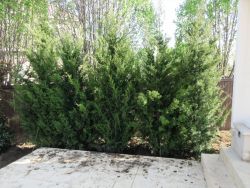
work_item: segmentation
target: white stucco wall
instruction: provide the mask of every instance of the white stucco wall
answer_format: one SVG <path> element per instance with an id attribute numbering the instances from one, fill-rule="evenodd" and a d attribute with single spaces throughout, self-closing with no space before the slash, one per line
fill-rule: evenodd
<path id="1" fill-rule="evenodd" d="M 250 0 L 240 0 L 239 5 L 239 20 L 237 42 L 237 53 L 235 69 L 234 76 L 234 87 L 233 98 L 232 119 L 232 128 L 234 123 L 240 122 L 247 123 L 250 127 Z"/>

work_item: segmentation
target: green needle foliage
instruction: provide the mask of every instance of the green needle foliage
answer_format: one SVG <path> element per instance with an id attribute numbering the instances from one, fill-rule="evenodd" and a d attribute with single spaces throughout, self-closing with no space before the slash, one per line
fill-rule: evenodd
<path id="1" fill-rule="evenodd" d="M 195 155 L 208 148 L 211 140 L 214 136 L 219 126 L 221 126 L 226 116 L 226 111 L 223 109 L 222 104 L 221 93 L 218 84 L 220 79 L 217 67 L 221 57 L 218 55 L 214 39 L 208 33 L 209 31 L 208 24 L 200 17 L 187 27 L 186 30 L 187 35 L 178 42 L 173 55 L 175 61 L 173 66 L 175 71 L 173 71 L 175 75 L 174 77 L 176 81 L 175 87 L 177 91 L 166 113 L 167 119 L 170 119 L 170 124 L 173 129 L 168 147 L 174 155 L 179 155 L 184 156 L 190 154 Z"/>
<path id="2" fill-rule="evenodd" d="M 162 151 L 163 145 L 169 142 L 169 134 L 171 134 L 171 130 L 169 130 L 169 121 L 162 115 L 164 111 L 166 111 L 170 103 L 172 98 L 175 91 L 171 77 L 171 68 L 172 62 L 171 56 L 172 50 L 167 47 L 167 44 L 160 36 L 155 39 L 158 41 L 156 45 L 157 50 L 153 49 L 146 49 L 145 52 L 144 67 L 143 65 L 141 85 L 142 87 L 141 92 L 138 93 L 137 103 L 140 109 L 139 114 L 141 122 L 140 131 L 143 136 L 149 143 L 154 153 L 158 155 L 163 155 L 167 152 Z"/>
<path id="3" fill-rule="evenodd" d="M 87 111 L 86 102 L 87 100 L 84 92 L 85 86 L 84 78 L 80 75 L 81 67 L 84 61 L 84 56 L 81 52 L 81 48 L 72 41 L 65 39 L 61 42 L 54 40 L 51 36 L 51 32 L 46 30 L 38 39 L 35 50 L 29 52 L 27 56 L 28 56 L 32 68 L 28 74 L 29 77 L 22 78 L 19 85 L 16 86 L 16 101 L 17 109 L 20 115 L 22 125 L 27 132 L 31 137 L 34 143 L 44 146 L 80 149 L 87 145 L 89 140 L 88 124 L 91 120 L 86 118 L 91 111 Z"/>
<path id="4" fill-rule="evenodd" d="M 118 23 L 114 23 L 112 28 L 105 36 L 101 37 L 98 43 L 98 48 L 95 55 L 95 66 L 91 66 L 90 83 L 93 91 L 94 101 L 98 111 L 96 112 L 99 117 L 93 124 L 100 136 L 102 145 L 100 149 L 106 151 L 121 152 L 126 148 L 129 141 L 134 134 L 138 123 L 135 121 L 136 107 L 136 101 L 137 89 L 136 85 L 137 81 L 138 63 L 131 45 L 131 41 L 126 37 L 126 33 L 120 31 Z"/>
<path id="5" fill-rule="evenodd" d="M 221 93 L 218 84 L 220 79 L 217 67 L 220 58 L 217 52 L 215 41 L 208 33 L 209 29 L 208 24 L 204 22 L 202 18 L 198 18 L 185 28 L 187 34 L 183 37 L 179 37 L 175 48 L 169 49 L 161 37 L 157 38 L 158 43 L 156 46 L 157 50 L 147 49 L 146 54 L 145 65 L 143 71 L 143 90 L 138 95 L 138 104 L 140 107 L 140 119 L 142 123 L 140 130 L 144 139 L 148 141 L 154 153 L 158 155 L 184 157 L 195 156 L 205 150 L 210 146 L 210 142 L 218 129 L 222 124 L 227 114 L 222 105 Z"/>
<path id="6" fill-rule="evenodd" d="M 154 155 L 166 156 L 185 157 L 195 156 L 206 149 L 218 128 L 224 120 L 225 111 L 222 107 L 222 102 L 218 86 L 219 76 L 216 66 L 220 59 L 213 40 L 208 34 L 207 24 L 201 19 L 194 20 L 192 24 L 187 25 L 185 37 L 179 37 L 175 48 L 168 48 L 167 43 L 160 37 L 155 37 L 155 45 L 136 51 L 125 28 L 120 25 L 119 21 L 110 19 L 109 24 L 113 26 L 107 30 L 105 35 L 98 37 L 93 56 L 89 57 L 82 53 L 82 46 L 70 39 L 57 40 L 50 30 L 45 29 L 40 37 L 34 50 L 27 53 L 32 68 L 25 78 L 19 79 L 20 83 L 16 88 L 16 105 L 22 121 L 22 125 L 35 143 L 41 146 L 46 146 L 79 149 L 87 149 L 112 152 L 122 152 L 128 149 L 128 144 L 132 137 L 138 136 L 149 145 Z"/>

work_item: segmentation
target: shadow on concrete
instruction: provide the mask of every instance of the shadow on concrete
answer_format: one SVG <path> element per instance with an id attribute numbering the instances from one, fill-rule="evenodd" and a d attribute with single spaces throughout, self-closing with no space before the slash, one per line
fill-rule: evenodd
<path id="1" fill-rule="evenodd" d="M 4 153 L 0 155 L 0 169 L 17 160 L 26 155 L 30 153 L 34 150 L 34 148 L 28 147 L 24 147 L 12 146 L 11 148 Z"/>

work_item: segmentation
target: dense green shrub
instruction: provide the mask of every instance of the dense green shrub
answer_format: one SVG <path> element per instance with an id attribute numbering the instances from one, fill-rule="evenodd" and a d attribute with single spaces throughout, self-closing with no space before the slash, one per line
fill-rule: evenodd
<path id="1" fill-rule="evenodd" d="M 81 47 L 74 42 L 67 39 L 60 42 L 54 40 L 46 32 L 38 39 L 36 49 L 28 53 L 28 57 L 32 68 L 29 73 L 30 78 L 22 78 L 19 85 L 16 86 L 16 106 L 21 118 L 21 123 L 23 127 L 31 137 L 34 143 L 38 145 L 56 147 L 76 148 L 77 149 L 82 148 L 87 144 L 89 139 L 93 136 L 87 129 L 91 120 L 87 114 L 92 112 L 86 108 L 86 101 L 84 80 L 80 73 L 82 64 L 84 60 L 84 56 L 81 52 Z"/>
<path id="2" fill-rule="evenodd" d="M 95 55 L 96 60 L 95 65 L 91 68 L 90 81 L 94 98 L 94 102 L 97 108 L 96 114 L 99 114 L 99 118 L 96 118 L 92 125 L 96 128 L 97 132 L 102 140 L 102 150 L 116 152 L 121 152 L 126 148 L 129 141 L 134 134 L 137 127 L 137 123 L 135 120 L 136 108 L 137 86 L 139 76 L 138 73 L 139 68 L 137 59 L 135 57 L 135 53 L 132 48 L 130 40 L 126 38 L 125 33 L 119 31 L 118 27 L 114 23 L 113 27 L 104 37 L 100 38 L 98 45 L 99 46 Z"/>
<path id="3" fill-rule="evenodd" d="M 216 65 L 219 60 L 213 41 L 206 34 L 205 26 L 197 20 L 188 30 L 189 35 L 185 35 L 185 40 L 178 42 L 176 48 L 168 48 L 166 43 L 161 37 L 157 37 L 155 46 L 142 49 L 139 54 L 132 46 L 131 42 L 126 32 L 114 23 L 104 36 L 99 37 L 92 57 L 86 56 L 82 53 L 81 45 L 69 39 L 55 40 L 54 36 L 47 32 L 41 36 L 34 50 L 27 54 L 32 68 L 28 74 L 20 79 L 20 83 L 16 88 L 16 105 L 21 118 L 22 125 L 35 143 L 42 146 L 82 149 L 93 149 L 103 151 L 122 152 L 126 149 L 131 138 L 136 135 L 142 138 L 150 147 L 154 154 L 163 156 L 186 156 L 195 155 L 206 149 L 215 132 L 223 119 L 223 111 L 220 98 L 220 91 L 217 85 L 219 80 Z"/>
<path id="4" fill-rule="evenodd" d="M 169 138 L 172 133 L 171 129 L 169 129 L 169 120 L 164 117 L 163 113 L 168 110 L 170 104 L 175 93 L 174 80 L 171 75 L 172 63 L 172 58 L 171 56 L 172 50 L 167 47 L 167 43 L 161 38 L 157 38 L 157 52 L 155 55 L 155 49 L 146 49 L 145 54 L 144 65 L 142 71 L 141 90 L 138 95 L 137 103 L 140 109 L 138 113 L 140 117 L 138 118 L 141 122 L 140 131 L 144 139 L 148 141 L 155 155 L 156 154 L 162 155 L 167 153 L 161 150 L 168 148 L 162 145 L 169 144 Z"/>
<path id="5" fill-rule="evenodd" d="M 175 60 L 173 67 L 175 71 L 173 71 L 174 77 L 176 81 L 175 87 L 177 91 L 166 113 L 166 118 L 170 120 L 170 125 L 174 128 L 170 138 L 169 149 L 176 155 L 198 154 L 209 147 L 211 141 L 219 127 L 223 124 L 227 112 L 223 109 L 221 91 L 218 85 L 220 78 L 217 66 L 221 60 L 216 47 L 214 38 L 209 35 L 209 25 L 200 18 L 199 18 L 186 28 L 186 35 L 184 41 L 178 41 L 173 56 Z"/>
<path id="6" fill-rule="evenodd" d="M 223 123 L 225 112 L 222 107 L 220 92 L 218 85 L 219 79 L 219 75 L 216 66 L 218 63 L 219 59 L 214 42 L 207 34 L 206 26 L 200 20 L 196 20 L 192 25 L 188 27 L 188 31 L 184 41 L 179 41 L 174 49 L 168 49 L 161 40 L 158 40 L 158 52 L 156 56 L 153 56 L 154 51 L 148 50 L 145 69 L 146 80 L 144 92 L 139 94 L 138 100 L 143 113 L 140 119 L 144 121 L 141 127 L 141 131 L 143 135 L 148 141 L 155 153 L 160 155 L 183 156 L 195 155 L 208 148 L 210 142 L 218 128 Z"/>
<path id="7" fill-rule="evenodd" d="M 31 137 L 34 143 L 44 146 L 81 149 L 82 148 L 106 151 L 121 152 L 126 148 L 128 142 L 134 134 L 136 125 L 135 116 L 137 90 L 135 86 L 138 67 L 134 52 L 131 47 L 131 43 L 124 35 L 118 36 L 116 29 L 112 29 L 105 37 L 100 38 L 94 59 L 94 65 L 90 65 L 89 62 L 84 62 L 90 58 L 81 53 L 80 45 L 75 45 L 74 41 L 68 39 L 61 41 L 56 41 L 49 37 L 43 34 L 38 41 L 35 51 L 31 51 L 28 56 L 32 69 L 29 74 L 31 78 L 27 79 L 22 78 L 20 86 L 16 86 L 16 101 L 17 109 L 21 117 L 21 122 L 23 127 Z"/>
<path id="8" fill-rule="evenodd" d="M 6 126 L 6 119 L 1 116 L 0 117 L 0 154 L 8 149 L 11 145 L 11 136 L 10 132 Z"/>

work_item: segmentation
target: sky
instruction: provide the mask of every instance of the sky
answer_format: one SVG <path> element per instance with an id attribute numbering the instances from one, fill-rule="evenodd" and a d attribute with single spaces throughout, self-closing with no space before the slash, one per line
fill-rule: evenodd
<path id="1" fill-rule="evenodd" d="M 176 26 L 174 22 L 177 18 L 176 12 L 181 4 L 185 1 L 183 0 L 152 0 L 153 2 L 154 7 L 158 13 L 160 13 L 161 16 L 162 28 L 163 31 L 166 36 L 166 37 L 170 38 L 170 42 L 169 45 L 172 46 L 174 45 L 175 41 L 175 34 Z"/>

